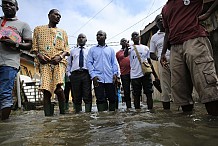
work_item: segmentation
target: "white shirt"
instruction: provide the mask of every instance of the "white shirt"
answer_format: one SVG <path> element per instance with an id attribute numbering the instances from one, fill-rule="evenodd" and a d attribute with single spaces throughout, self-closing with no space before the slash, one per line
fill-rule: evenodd
<path id="1" fill-rule="evenodd" d="M 159 30 L 158 32 L 154 34 L 151 38 L 150 43 L 150 52 L 155 53 L 157 53 L 157 57 L 160 58 L 161 56 L 161 54 L 163 47 L 165 32 L 161 32 Z M 167 50 L 166 55 L 167 60 L 169 60 L 170 56 L 170 52 L 171 51 Z"/>
<path id="2" fill-rule="evenodd" d="M 130 78 L 132 79 L 139 78 L 143 76 L 143 74 L 142 70 L 141 65 L 138 59 L 135 51 L 133 46 L 130 46 L 131 50 L 130 48 L 130 68 L 131 66 L 130 74 Z M 147 58 L 150 58 L 150 54 L 149 49 L 147 46 L 141 44 L 139 45 L 135 45 L 138 51 L 141 58 L 141 61 L 144 62 L 144 61 L 147 62 Z"/>
<path id="3" fill-rule="evenodd" d="M 68 62 L 66 71 L 68 76 L 70 76 L 71 72 L 77 70 L 79 70 L 80 69 L 79 64 L 79 59 L 80 49 L 81 51 L 80 45 L 79 47 L 75 47 L 70 50 L 70 56 L 68 58 Z M 89 48 L 88 48 L 84 46 L 82 50 L 83 50 L 84 61 L 83 62 L 83 68 L 81 69 L 88 69 L 86 65 L 87 56 L 88 54 Z"/>

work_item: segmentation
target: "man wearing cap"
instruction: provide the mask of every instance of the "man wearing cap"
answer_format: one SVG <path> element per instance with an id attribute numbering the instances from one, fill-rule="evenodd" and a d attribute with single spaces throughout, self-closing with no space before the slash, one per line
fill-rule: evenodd
<path id="1" fill-rule="evenodd" d="M 150 44 L 150 58 L 153 60 L 158 61 L 158 68 L 160 77 L 162 93 L 161 94 L 161 100 L 163 105 L 163 109 L 170 109 L 171 85 L 170 68 L 168 67 L 169 68 L 162 67 L 162 65 L 160 63 L 160 58 L 163 47 L 165 32 L 162 21 L 162 15 L 160 14 L 156 16 L 155 21 L 156 25 L 159 29 L 157 33 L 156 33 L 151 37 Z M 168 49 L 166 53 L 167 62 L 169 63 L 170 61 L 170 52 Z"/>
<path id="2" fill-rule="evenodd" d="M 31 50 L 32 36 L 31 30 L 28 24 L 17 19 L 16 14 L 18 10 L 18 4 L 16 0 L 2 0 L 2 8 L 4 15 L 4 16 L 0 18 L 0 25 L 1 23 L 0 30 L 0 116 L 2 120 L 4 120 L 8 119 L 11 111 L 11 107 L 13 104 L 12 99 L 12 91 L 14 86 L 14 82 L 16 75 L 19 70 L 20 64 L 20 50 Z"/>

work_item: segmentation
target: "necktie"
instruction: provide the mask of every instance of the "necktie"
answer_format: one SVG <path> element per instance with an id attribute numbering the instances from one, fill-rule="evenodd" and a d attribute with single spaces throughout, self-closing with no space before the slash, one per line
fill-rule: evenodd
<path id="1" fill-rule="evenodd" d="M 82 68 L 83 66 L 83 59 L 84 61 L 83 56 L 83 51 L 81 46 L 79 57 L 79 67 Z"/>

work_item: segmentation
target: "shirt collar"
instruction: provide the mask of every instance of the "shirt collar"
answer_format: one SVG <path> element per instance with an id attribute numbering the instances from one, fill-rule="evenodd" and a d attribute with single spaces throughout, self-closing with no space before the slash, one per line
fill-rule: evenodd
<path id="1" fill-rule="evenodd" d="M 9 21 L 13 21 L 17 20 L 17 19 L 16 15 L 14 18 L 6 18 L 3 16 L 1 16 L 0 19 L 5 19 Z"/>
<path id="2" fill-rule="evenodd" d="M 108 47 L 106 43 L 104 46 L 102 46 L 98 44 L 97 47 Z"/>
<path id="3" fill-rule="evenodd" d="M 166 32 L 160 32 L 160 29 L 159 31 L 158 29 L 157 34 L 162 34 Z"/>

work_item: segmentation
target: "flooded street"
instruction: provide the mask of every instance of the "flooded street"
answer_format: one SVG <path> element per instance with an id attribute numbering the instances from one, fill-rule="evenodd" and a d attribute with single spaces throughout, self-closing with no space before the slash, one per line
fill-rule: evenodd
<path id="1" fill-rule="evenodd" d="M 153 146 L 165 145 L 168 146 L 195 146 L 199 145 L 204 146 L 214 146 L 218 144 L 218 119 L 207 115 L 203 104 L 196 104 L 194 113 L 190 115 L 185 115 L 181 113 L 181 108 L 178 112 L 178 108 L 173 105 L 171 111 L 163 111 L 160 103 L 154 103 L 154 112 L 146 112 L 146 106 L 143 106 L 141 111 L 136 111 L 133 109 L 129 111 L 125 111 L 125 106 L 121 105 L 119 111 L 113 112 L 106 112 L 98 113 L 96 108 L 94 105 L 92 113 L 85 113 L 75 114 L 71 111 L 67 114 L 63 116 L 59 115 L 57 105 L 54 117 L 44 117 L 43 110 L 25 111 L 13 111 L 9 121 L 4 122 L 0 121 L 0 145 L 3 146 L 37 146 L 42 145 L 46 146 L 55 145 L 95 146 L 100 145 L 127 146 L 125 145 L 133 146 L 144 145 Z"/>

